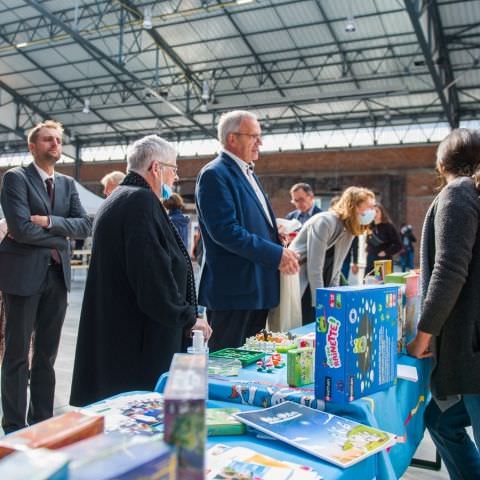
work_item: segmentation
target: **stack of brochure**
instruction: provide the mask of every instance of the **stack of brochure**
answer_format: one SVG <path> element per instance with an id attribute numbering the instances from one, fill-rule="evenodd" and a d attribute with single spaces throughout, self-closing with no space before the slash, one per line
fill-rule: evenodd
<path id="1" fill-rule="evenodd" d="M 321 477 L 312 468 L 289 462 L 279 461 L 250 449 L 241 447 L 231 447 L 221 444 L 217 444 L 208 450 L 207 455 L 207 463 L 206 480 L 235 479 L 278 480 L 321 480 Z"/>
<path id="2" fill-rule="evenodd" d="M 164 407 L 163 399 L 163 395 L 155 392 L 149 392 L 145 393 L 139 393 L 125 394 L 110 398 L 92 405 L 83 410 L 105 416 L 105 433 L 117 432 L 133 434 L 152 435 L 158 434 L 163 432 Z"/>

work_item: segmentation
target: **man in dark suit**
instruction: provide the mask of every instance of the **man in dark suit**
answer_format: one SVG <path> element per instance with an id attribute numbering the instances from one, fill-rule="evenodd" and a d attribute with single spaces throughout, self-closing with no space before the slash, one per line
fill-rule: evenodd
<path id="1" fill-rule="evenodd" d="M 314 193 L 312 187 L 306 183 L 297 183 L 291 187 L 290 191 L 291 199 L 291 203 L 297 208 L 286 215 L 286 219 L 296 219 L 303 225 L 306 221 L 314 215 L 323 211 L 314 204 Z"/>
<path id="2" fill-rule="evenodd" d="M 0 289 L 4 295 L 6 311 L 6 337 L 5 352 L 2 365 L 1 391 L 3 412 L 2 426 L 6 434 L 53 416 L 55 378 L 54 366 L 67 304 L 67 291 L 70 287 L 70 238 L 86 238 L 91 233 L 91 222 L 81 204 L 73 179 L 54 171 L 54 166 L 61 156 L 63 127 L 58 122 L 46 121 L 33 128 L 28 135 L 28 145 L 34 161 L 26 167 L 13 168 L 4 174 L 1 195 L 1 203 L 8 226 L 8 234 L 0 245 Z M 27 413 L 28 354 L 32 333 L 35 329 L 35 336 L 30 375 L 30 402 Z"/>
<path id="3" fill-rule="evenodd" d="M 196 200 L 200 226 L 205 249 L 205 256 L 199 287 L 199 304 L 207 306 L 207 317 L 213 331 L 209 346 L 212 350 L 243 345 L 246 338 L 253 335 L 265 327 L 268 310 L 279 304 L 279 271 L 289 274 L 298 271 L 297 255 L 280 244 L 274 213 L 257 177 L 253 172 L 253 164 L 258 158 L 261 141 L 261 129 L 255 115 L 244 111 L 235 111 L 222 115 L 218 127 L 218 137 L 223 147 L 219 156 L 203 168 L 197 180 Z"/>

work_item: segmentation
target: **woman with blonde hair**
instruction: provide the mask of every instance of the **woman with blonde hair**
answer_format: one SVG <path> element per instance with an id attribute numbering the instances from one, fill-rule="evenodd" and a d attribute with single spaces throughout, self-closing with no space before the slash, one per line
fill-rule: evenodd
<path id="1" fill-rule="evenodd" d="M 303 293 L 302 302 L 302 323 L 305 324 L 315 321 L 315 292 L 317 288 L 339 285 L 340 275 L 344 259 L 349 251 L 354 237 L 363 234 L 375 217 L 375 196 L 373 192 L 365 188 L 357 187 L 349 187 L 342 194 L 339 200 L 326 212 L 322 212 L 312 217 L 306 222 L 293 242 L 290 248 L 299 254 L 301 267 L 300 274 L 300 288 Z"/>

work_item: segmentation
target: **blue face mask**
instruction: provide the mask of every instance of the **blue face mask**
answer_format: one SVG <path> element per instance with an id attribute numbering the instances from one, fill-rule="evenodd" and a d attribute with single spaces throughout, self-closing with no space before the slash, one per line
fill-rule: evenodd
<path id="1" fill-rule="evenodd" d="M 360 225 L 368 225 L 374 220 L 375 216 L 375 209 L 372 208 L 367 210 L 361 214 L 358 215 L 358 217 Z"/>
<path id="2" fill-rule="evenodd" d="M 172 194 L 172 190 L 170 186 L 166 184 L 162 184 L 162 199 L 165 200 L 169 199 Z"/>

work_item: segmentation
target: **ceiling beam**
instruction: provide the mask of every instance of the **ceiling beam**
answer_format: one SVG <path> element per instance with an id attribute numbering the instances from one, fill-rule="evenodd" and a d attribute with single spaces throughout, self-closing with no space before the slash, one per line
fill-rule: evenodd
<path id="1" fill-rule="evenodd" d="M 209 137 L 215 137 L 215 133 L 213 129 L 209 129 L 195 119 L 192 115 L 183 111 L 173 103 L 164 98 L 148 84 L 115 60 L 104 53 L 101 49 L 97 47 L 89 41 L 85 39 L 76 31 L 72 29 L 36 0 L 23 0 L 29 5 L 51 20 L 51 22 L 60 27 L 95 58 L 104 61 L 112 66 L 122 74 L 127 76 L 171 109 L 174 113 L 187 119 L 199 128 L 203 133 Z"/>
<path id="2" fill-rule="evenodd" d="M 459 127 L 459 104 L 453 71 L 450 62 L 440 18 L 439 12 L 435 1 L 423 0 L 404 0 L 405 6 L 417 38 L 436 91 L 446 115 L 449 124 L 452 129 Z"/>

